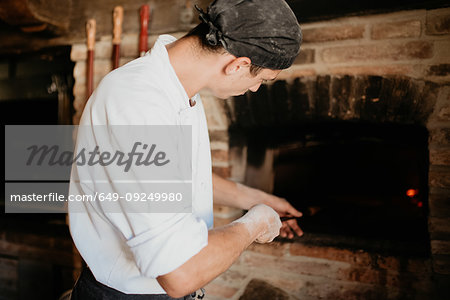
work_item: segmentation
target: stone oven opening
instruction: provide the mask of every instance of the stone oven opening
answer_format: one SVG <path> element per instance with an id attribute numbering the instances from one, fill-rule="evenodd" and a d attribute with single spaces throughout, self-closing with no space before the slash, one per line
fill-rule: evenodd
<path id="1" fill-rule="evenodd" d="M 264 86 L 255 94 L 237 97 L 230 102 L 229 116 L 232 121 L 230 132 L 231 147 L 239 153 L 245 152 L 245 183 L 286 198 L 305 214 L 299 222 L 307 235 L 301 242 L 384 253 L 429 256 L 429 239 L 427 225 L 428 203 L 428 132 L 423 123 L 430 112 L 428 100 L 433 92 L 433 85 L 400 77 L 377 77 L 324 76 L 294 81 L 290 83 L 281 81 L 271 86 Z"/>
<path id="2" fill-rule="evenodd" d="M 429 255 L 427 223 L 427 157 L 427 132 L 425 128 L 413 125 L 377 124 L 337 121 L 339 122 L 305 123 L 295 128 L 266 129 L 263 136 L 255 132 L 247 137 L 247 181 L 251 182 L 266 177 L 272 181 L 273 193 L 287 199 L 305 214 L 299 221 L 304 231 L 315 236 L 312 242 L 320 242 L 318 238 L 323 237 L 323 242 L 341 247 L 361 248 L 374 251 L 387 250 L 398 254 L 407 252 L 418 255 Z M 272 162 L 272 168 L 262 168 L 266 159 Z"/>

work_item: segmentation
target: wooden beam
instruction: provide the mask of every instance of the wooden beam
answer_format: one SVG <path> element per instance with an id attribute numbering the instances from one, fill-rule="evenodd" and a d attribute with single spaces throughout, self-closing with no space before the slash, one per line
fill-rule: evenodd
<path id="1" fill-rule="evenodd" d="M 72 0 L 3 0 L 0 6 L 0 18 L 8 24 L 14 26 L 19 26 L 23 32 L 35 32 L 48 31 L 58 35 L 62 34 L 68 30 L 70 23 L 70 19 L 72 4 Z"/>
<path id="2" fill-rule="evenodd" d="M 101 37 L 112 35 L 112 12 L 115 6 L 122 5 L 124 9 L 123 34 L 139 34 L 140 27 L 139 22 L 140 18 L 139 14 L 139 10 L 142 4 L 149 4 L 151 11 L 151 16 L 149 24 L 149 34 L 158 34 L 185 31 L 190 28 L 181 19 L 180 12 L 185 8 L 186 0 L 130 0 L 126 1 L 118 0 L 78 0 L 76 1 L 71 1 L 71 7 L 70 14 L 65 14 L 65 21 L 69 23 L 67 30 L 61 34 L 57 35 L 44 35 L 46 31 L 34 33 L 28 33 L 24 32 L 17 27 L 9 24 L 15 24 L 10 19 L 10 23 L 4 24 L 0 23 L 0 39 L 2 42 L 2 47 L 0 47 L 0 55 L 4 54 L 21 53 L 35 51 L 47 47 L 62 45 L 71 45 L 75 43 L 84 43 L 86 38 L 85 29 L 86 21 L 91 18 L 96 19 L 97 25 L 96 36 L 98 40 Z M 200 0 L 195 2 L 205 9 L 210 2 L 210 0 Z M 6 20 L 2 16 L 1 10 L 5 11 L 5 6 L 2 2 L 0 5 L 0 19 Z M 55 11 L 45 17 L 49 19 L 57 19 L 55 15 Z M 194 12 L 193 17 L 192 24 L 198 23 L 198 18 Z M 17 0 L 20 2 L 27 2 L 27 0 Z M 8 2 L 14 2 L 14 0 L 4 0 Z M 44 20 L 42 13 L 39 17 Z M 51 0 L 40 0 L 44 2 Z"/>

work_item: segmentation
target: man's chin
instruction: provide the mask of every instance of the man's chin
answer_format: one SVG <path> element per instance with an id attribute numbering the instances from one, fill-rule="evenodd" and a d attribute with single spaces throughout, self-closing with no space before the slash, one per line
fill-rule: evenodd
<path id="1" fill-rule="evenodd" d="M 223 94 L 217 94 L 213 93 L 214 97 L 216 97 L 216 98 L 224 100 L 229 98 L 231 97 L 244 95 L 247 91 L 242 91 L 244 92 L 236 93 L 238 92 L 234 93 L 226 94 L 227 95 Z"/>

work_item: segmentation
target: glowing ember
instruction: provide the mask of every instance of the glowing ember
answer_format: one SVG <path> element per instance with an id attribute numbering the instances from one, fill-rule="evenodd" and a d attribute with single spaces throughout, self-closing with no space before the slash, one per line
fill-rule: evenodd
<path id="1" fill-rule="evenodd" d="M 411 198 L 412 198 L 418 195 L 419 191 L 420 190 L 414 189 L 409 189 L 406 191 L 406 195 Z"/>

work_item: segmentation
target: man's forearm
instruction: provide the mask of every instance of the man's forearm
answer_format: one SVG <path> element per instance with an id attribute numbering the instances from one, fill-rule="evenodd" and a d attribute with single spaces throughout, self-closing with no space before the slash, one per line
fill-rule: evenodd
<path id="1" fill-rule="evenodd" d="M 240 186 L 236 183 L 225 179 L 213 173 L 212 180 L 213 178 L 213 187 L 214 203 L 216 204 L 229 206 L 248 210 L 250 208 L 255 205 L 261 203 L 258 202 L 259 198 L 251 195 L 247 195 L 248 193 L 243 192 L 242 189 L 246 187 Z"/>
<path id="2" fill-rule="evenodd" d="M 160 284 L 170 296 L 176 298 L 184 296 L 202 287 L 229 268 L 238 257 L 253 241 L 256 237 L 255 233 L 249 232 L 244 224 L 240 223 L 231 223 L 231 224 L 218 228 L 210 230 L 208 237 L 208 245 L 197 254 L 173 272 L 158 277 L 157 279 Z"/>

